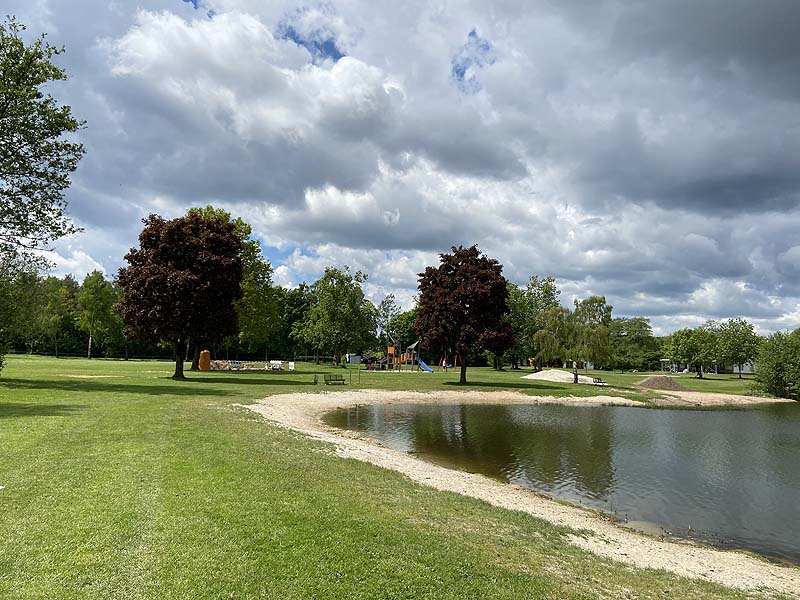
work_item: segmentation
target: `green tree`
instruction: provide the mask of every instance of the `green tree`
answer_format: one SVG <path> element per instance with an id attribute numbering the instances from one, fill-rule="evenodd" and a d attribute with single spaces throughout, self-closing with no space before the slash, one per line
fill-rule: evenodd
<path id="1" fill-rule="evenodd" d="M 66 140 L 65 134 L 74 133 L 84 125 L 73 117 L 69 105 L 59 105 L 53 97 L 43 91 L 50 82 L 67 79 L 65 72 L 50 61 L 64 49 L 51 46 L 43 35 L 27 45 L 22 37 L 25 27 L 10 16 L 0 27 L 0 264 L 24 263 L 42 266 L 42 259 L 31 250 L 46 247 L 52 241 L 76 231 L 67 217 L 63 193 L 70 185 L 70 175 L 75 169 L 84 152 L 83 145 Z"/>
<path id="2" fill-rule="evenodd" d="M 395 295 L 390 293 L 377 305 L 377 320 L 378 332 L 384 339 L 391 320 L 401 313 L 401 308 L 397 305 Z"/>
<path id="3" fill-rule="evenodd" d="M 123 290 L 122 300 L 117 306 L 126 325 L 126 335 L 154 342 L 172 344 L 175 360 L 174 379 L 184 379 L 183 364 L 189 339 L 217 341 L 239 332 L 235 302 L 241 298 L 242 264 L 242 242 L 233 224 L 195 214 L 168 221 L 154 214 L 143 220 L 145 226 L 139 237 L 140 247 L 132 249 L 125 258 L 129 265 L 119 270 L 119 284 Z"/>
<path id="4" fill-rule="evenodd" d="M 555 278 L 551 276 L 545 277 L 531 276 L 525 290 L 529 310 L 525 325 L 525 338 L 530 341 L 530 349 L 534 355 L 538 354 L 538 348 L 534 342 L 536 333 L 545 326 L 545 315 L 551 310 L 559 306 L 559 297 L 561 293 L 555 282 Z"/>
<path id="5" fill-rule="evenodd" d="M 773 396 L 789 398 L 800 400 L 800 328 L 791 333 L 777 332 L 767 337 L 761 345 L 756 359 L 758 367 L 755 376 L 756 388 L 762 392 Z"/>
<path id="6" fill-rule="evenodd" d="M 566 363 L 568 358 L 575 358 L 575 323 L 572 317 L 572 313 L 569 309 L 559 305 L 551 307 L 542 314 L 542 326 L 534 335 L 535 346 L 537 350 L 536 357 L 539 362 L 546 362 L 559 357 Z"/>
<path id="7" fill-rule="evenodd" d="M 53 277 L 49 277 L 43 283 L 42 290 L 43 304 L 39 319 L 42 329 L 51 342 L 56 358 L 59 358 L 59 344 L 65 332 L 68 331 L 74 320 L 76 311 L 75 300 L 67 283 L 63 280 Z"/>
<path id="8" fill-rule="evenodd" d="M 695 329 L 685 328 L 677 331 L 672 334 L 666 348 L 666 352 L 669 358 L 675 362 L 696 368 L 698 378 L 703 378 L 704 366 L 716 359 L 717 355 L 717 340 L 716 329 L 712 321 Z"/>
<path id="9" fill-rule="evenodd" d="M 88 334 L 88 341 L 87 358 L 91 359 L 93 342 L 95 336 L 104 341 L 107 334 L 112 324 L 114 305 L 117 300 L 117 295 L 111 283 L 98 271 L 94 271 L 87 275 L 80 289 L 77 300 L 78 310 L 78 324 L 81 329 Z"/>
<path id="10" fill-rule="evenodd" d="M 742 318 L 732 318 L 720 325 L 718 342 L 720 356 L 723 362 L 738 366 L 739 378 L 741 378 L 743 366 L 747 364 L 752 364 L 757 356 L 761 339 L 756 333 L 753 325 Z"/>
<path id="11" fill-rule="evenodd" d="M 452 248 L 452 254 L 440 254 L 440 265 L 436 267 L 429 266 L 420 276 L 419 285 L 420 294 L 415 329 L 429 347 L 438 348 L 450 353 L 459 353 L 462 359 L 459 383 L 466 384 L 467 365 L 464 359 L 470 352 L 487 348 L 497 353 L 496 341 L 503 331 L 510 328 L 505 318 L 508 308 L 508 292 L 507 281 L 502 274 L 502 265 L 496 260 L 481 254 L 477 246 Z"/>
<path id="12" fill-rule="evenodd" d="M 590 361 L 596 365 L 606 364 L 611 358 L 610 329 L 612 318 L 612 306 L 606 303 L 605 296 L 592 296 L 583 300 L 575 300 L 572 318 L 574 322 L 575 344 L 574 350 L 575 354 L 574 358 L 584 361 Z"/>
<path id="13" fill-rule="evenodd" d="M 304 320 L 311 304 L 311 288 L 305 283 L 301 283 L 298 287 L 291 289 L 280 287 L 272 288 L 279 314 L 279 325 L 273 341 L 273 346 L 277 351 L 293 357 L 297 356 L 297 344 L 305 342 L 300 338 L 294 337 L 293 332 L 300 327 L 295 325 Z"/>
<path id="14" fill-rule="evenodd" d="M 540 336 L 537 338 L 537 333 L 544 328 L 548 317 L 548 312 L 552 309 L 559 306 L 560 291 L 556 285 L 554 277 L 541 277 L 533 275 L 524 288 L 509 283 L 509 311 L 507 319 L 511 326 L 514 338 L 514 343 L 510 349 L 513 366 L 517 367 L 519 355 L 537 357 L 537 367 L 541 367 L 540 349 L 536 339 L 545 339 Z"/>
<path id="15" fill-rule="evenodd" d="M 22 345 L 30 352 L 37 352 L 41 350 L 46 338 L 39 316 L 42 312 L 42 307 L 44 300 L 42 292 L 42 279 L 38 272 L 34 271 L 17 272 L 11 280 L 10 338 L 14 340 L 14 346 Z"/>
<path id="16" fill-rule="evenodd" d="M 414 329 L 418 312 L 417 307 L 397 314 L 388 322 L 387 330 L 400 346 L 406 347 L 418 339 L 418 335 Z"/>
<path id="17" fill-rule="evenodd" d="M 649 357 L 654 351 L 656 346 L 649 320 L 644 317 L 633 317 L 631 318 L 618 318 L 612 319 L 609 329 L 612 359 L 614 366 L 623 372 L 627 369 L 636 369 L 644 367 Z"/>
<path id="18" fill-rule="evenodd" d="M 527 337 L 528 332 L 527 326 L 530 310 L 528 298 L 524 290 L 515 284 L 508 282 L 508 312 L 505 317 L 511 328 L 513 336 L 513 342 L 507 353 L 513 370 L 519 368 L 520 357 L 525 355 L 529 356 L 533 355 L 531 339 Z"/>
<path id="19" fill-rule="evenodd" d="M 343 353 L 362 349 L 373 342 L 377 326 L 377 308 L 365 298 L 362 285 L 367 280 L 367 275 L 359 271 L 352 273 L 347 265 L 343 269 L 328 267 L 321 278 L 313 284 L 311 292 L 312 299 L 310 308 L 303 321 L 297 324 L 297 336 L 314 348 L 332 353 L 334 365 L 339 365 Z"/>

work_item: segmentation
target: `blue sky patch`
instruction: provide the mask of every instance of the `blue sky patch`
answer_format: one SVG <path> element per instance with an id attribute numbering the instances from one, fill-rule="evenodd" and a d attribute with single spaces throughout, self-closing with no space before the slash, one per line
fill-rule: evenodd
<path id="1" fill-rule="evenodd" d="M 207 7 L 203 0 L 182 0 L 184 3 L 191 4 L 195 10 L 206 9 L 206 14 L 209 20 L 213 19 L 217 14 L 215 10 Z"/>
<path id="2" fill-rule="evenodd" d="M 482 87 L 477 78 L 477 71 L 484 66 L 493 64 L 495 60 L 492 45 L 487 39 L 480 37 L 475 28 L 468 34 L 467 41 L 453 58 L 451 62 L 451 76 L 462 91 L 466 93 L 477 93 Z"/>
<path id="3" fill-rule="evenodd" d="M 329 59 L 336 62 L 346 55 L 339 46 L 336 39 L 335 33 L 326 27 L 316 27 L 309 29 L 302 27 L 303 15 L 307 14 L 308 8 L 300 8 L 277 24 L 275 36 L 280 39 L 289 40 L 304 48 L 311 54 L 313 62 L 317 63 Z M 326 12 L 333 9 L 325 7 Z"/>

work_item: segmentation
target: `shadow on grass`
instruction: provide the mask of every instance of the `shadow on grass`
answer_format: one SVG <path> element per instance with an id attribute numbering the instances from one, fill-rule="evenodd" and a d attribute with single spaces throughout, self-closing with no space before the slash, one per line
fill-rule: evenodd
<path id="1" fill-rule="evenodd" d="M 20 417 L 47 416 L 67 416 L 86 407 L 84 405 L 50 404 L 19 403 L 15 402 L 4 402 L 0 401 L 0 419 Z"/>
<path id="2" fill-rule="evenodd" d="M 236 373 L 229 377 L 188 377 L 182 381 L 172 381 L 170 377 L 158 378 L 162 383 L 130 383 L 89 380 L 40 380 L 13 378 L 0 378 L 0 388 L 24 390 L 51 390 L 80 393 L 101 393 L 142 395 L 221 396 L 236 394 L 235 390 L 224 388 L 235 386 L 301 386 L 311 384 L 311 376 L 305 381 L 286 379 L 279 379 L 236 376 Z"/>
<path id="3" fill-rule="evenodd" d="M 183 383 L 221 384 L 224 385 L 278 385 L 283 386 L 304 385 L 308 385 L 312 383 L 313 377 L 310 375 L 303 380 L 283 379 L 273 379 L 269 377 L 264 378 L 252 377 L 237 377 L 235 373 L 230 376 L 194 377 L 188 376 Z"/>
<path id="4" fill-rule="evenodd" d="M 155 384 L 142 384 L 108 383 L 92 381 L 80 381 L 36 380 L 4 378 L 0 382 L 0 388 L 24 390 L 52 390 L 85 394 L 90 393 L 157 395 L 201 395 L 216 396 L 225 395 L 227 391 L 216 389 L 202 389 L 202 387 L 189 387 L 184 384 L 191 382 Z"/>

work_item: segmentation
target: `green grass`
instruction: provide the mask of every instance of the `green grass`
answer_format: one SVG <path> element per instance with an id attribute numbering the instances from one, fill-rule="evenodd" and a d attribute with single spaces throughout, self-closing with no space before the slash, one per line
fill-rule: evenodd
<path id="1" fill-rule="evenodd" d="M 744 395 L 753 394 L 754 381 L 752 375 L 743 375 L 740 380 L 738 375 L 726 374 L 705 374 L 703 379 L 698 379 L 694 373 L 680 374 L 667 374 L 659 372 L 641 372 L 637 373 L 629 372 L 621 373 L 617 371 L 613 372 L 607 371 L 585 371 L 581 370 L 580 373 L 595 377 L 599 377 L 613 386 L 631 390 L 636 389 L 635 384 L 650 376 L 657 375 L 668 375 L 674 378 L 678 383 L 692 391 L 715 393 L 743 394 Z"/>
<path id="2" fill-rule="evenodd" d="M 273 426 L 237 406 L 274 393 L 321 390 L 311 384 L 312 376 L 327 369 L 303 364 L 298 372 L 220 373 L 191 374 L 187 382 L 172 382 L 170 363 L 147 361 L 127 362 L 11 356 L 0 380 L 0 507 L 0 598 L 6 599 L 439 598 L 722 598 L 745 597 L 717 585 L 683 579 L 665 572 L 634 569 L 584 552 L 564 542 L 565 530 L 519 513 L 498 509 L 478 501 L 420 486 L 393 472 L 332 455 L 328 446 Z M 487 369 L 470 369 L 471 387 L 478 389 L 511 389 L 540 394 L 565 394 L 575 392 L 568 384 L 520 383 L 519 373 L 495 373 Z M 457 374 L 403 375 L 363 373 L 363 388 L 454 389 Z"/>

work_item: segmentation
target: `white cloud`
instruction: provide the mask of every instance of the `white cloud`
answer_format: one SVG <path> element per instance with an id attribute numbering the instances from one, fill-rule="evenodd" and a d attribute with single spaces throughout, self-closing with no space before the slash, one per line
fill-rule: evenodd
<path id="1" fill-rule="evenodd" d="M 800 137 L 800 92 L 795 69 L 800 47 L 789 38 L 777 46 L 751 27 L 750 9 L 780 31 L 782 14 L 795 14 L 791 2 L 773 10 L 742 6 L 741 24 L 701 34 L 665 2 L 641 11 L 637 4 L 602 1 L 596 3 L 506 2 L 489 10 L 480 2 L 330 2 L 299 5 L 285 1 L 213 0 L 214 18 L 178 0 L 142 0 L 135 5 L 88 0 L 82 3 L 12 0 L 8 11 L 68 48 L 63 60 L 71 79 L 53 92 L 89 122 L 81 137 L 88 150 L 70 192 L 71 211 L 87 233 L 56 247 L 60 273 L 102 266 L 113 275 L 149 210 L 175 217 L 193 204 L 219 204 L 250 221 L 265 246 L 278 248 L 289 257 L 275 265 L 275 282 L 287 286 L 315 279 L 325 266 L 346 264 L 369 272 L 368 295 L 377 301 L 390 291 L 410 307 L 418 273 L 452 245 L 475 243 L 504 264 L 507 276 L 521 284 L 532 274 L 556 274 L 566 299 L 605 293 L 618 314 L 647 314 L 660 332 L 714 318 L 743 315 L 767 330 L 796 324 L 800 286 Z M 729 22 L 730 14 L 714 2 L 693 8 L 701 22 Z M 476 83 L 467 89 L 454 83 L 453 65 L 466 58 L 464 80 Z M 318 49 L 326 42 L 348 56 L 337 61 Z M 745 40 L 733 37 L 739 26 L 751 33 Z M 654 34 L 650 41 L 639 38 L 644 26 Z"/>

